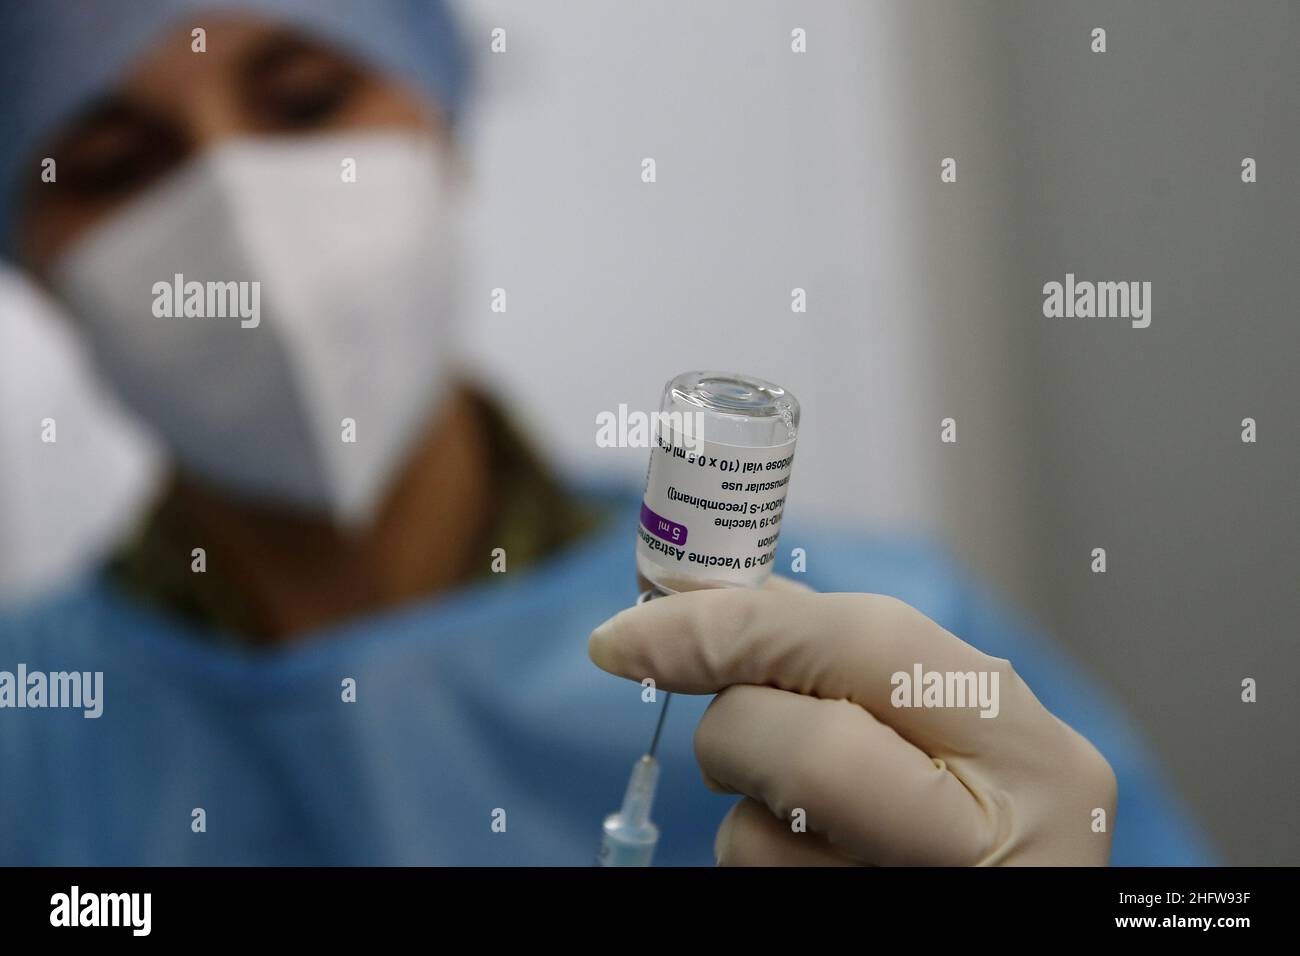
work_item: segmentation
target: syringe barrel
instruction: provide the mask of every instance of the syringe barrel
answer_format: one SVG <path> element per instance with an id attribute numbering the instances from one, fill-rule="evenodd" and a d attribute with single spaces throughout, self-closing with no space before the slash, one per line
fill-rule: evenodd
<path id="1" fill-rule="evenodd" d="M 630 831 L 624 826 L 619 813 L 608 815 L 604 824 L 602 841 L 597 860 L 597 865 L 613 867 L 651 866 L 658 839 L 658 828 L 652 822 L 640 830 Z"/>
<path id="2" fill-rule="evenodd" d="M 621 808 L 617 813 L 610 814 L 604 821 L 601 847 L 597 862 L 604 866 L 649 866 L 659 835 L 658 827 L 650 820 L 659 774 L 659 763 L 647 753 L 637 761 L 630 776 Z"/>

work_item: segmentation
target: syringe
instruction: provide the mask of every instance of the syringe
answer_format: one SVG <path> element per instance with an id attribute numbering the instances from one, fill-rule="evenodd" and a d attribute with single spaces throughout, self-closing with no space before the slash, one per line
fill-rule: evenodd
<path id="1" fill-rule="evenodd" d="M 650 866 L 659 836 L 659 829 L 650 819 L 659 773 L 659 765 L 655 756 L 671 696 L 669 692 L 665 697 L 649 750 L 633 767 L 620 810 L 607 816 L 603 825 L 603 835 L 597 862 L 599 866 L 620 867 Z"/>

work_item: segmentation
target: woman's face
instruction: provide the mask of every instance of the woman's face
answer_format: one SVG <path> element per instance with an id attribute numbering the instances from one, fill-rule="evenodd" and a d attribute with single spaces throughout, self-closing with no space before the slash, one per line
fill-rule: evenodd
<path id="1" fill-rule="evenodd" d="M 117 85 L 56 134 L 40 155 L 55 158 L 58 173 L 54 183 L 32 184 L 24 198 L 18 238 L 24 260 L 39 275 L 44 275 L 60 252 L 97 221 L 138 196 L 205 149 L 228 137 L 239 135 L 288 135 L 367 127 L 427 129 L 445 140 L 448 132 L 444 118 L 425 98 L 313 39 L 253 18 L 234 17 L 205 21 L 206 53 L 191 52 L 190 26 L 163 35 L 134 64 Z"/>

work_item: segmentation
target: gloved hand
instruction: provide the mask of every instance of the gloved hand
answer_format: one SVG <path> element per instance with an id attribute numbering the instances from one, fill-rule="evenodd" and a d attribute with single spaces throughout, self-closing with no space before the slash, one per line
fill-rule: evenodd
<path id="1" fill-rule="evenodd" d="M 714 852 L 723 865 L 1105 865 L 1109 858 L 1116 794 L 1116 777 L 1093 745 L 1045 709 L 1007 661 L 980 653 L 898 599 L 868 594 L 819 594 L 787 581 L 759 590 L 708 590 L 673 595 L 625 610 L 596 629 L 588 642 L 591 659 L 606 671 L 637 681 L 653 677 L 659 690 L 691 694 L 718 693 L 695 731 L 695 753 L 708 787 L 745 796 L 721 823 Z M 981 717 L 981 708 L 895 706 L 895 702 L 921 703 L 925 699 L 893 675 L 915 676 L 918 663 L 925 672 L 985 672 L 986 699 L 996 700 L 996 716 Z"/>

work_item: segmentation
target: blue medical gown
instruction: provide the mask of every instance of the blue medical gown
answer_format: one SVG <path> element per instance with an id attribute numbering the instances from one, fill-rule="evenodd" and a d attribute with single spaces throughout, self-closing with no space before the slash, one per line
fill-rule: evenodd
<path id="1" fill-rule="evenodd" d="M 329 629 L 282 650 L 252 651 L 224 645 L 130 599 L 100 575 L 41 605 L 0 617 L 0 670 L 104 672 L 102 717 L 86 720 L 80 710 L 0 709 L 0 863 L 69 865 L 202 864 L 590 864 L 604 815 L 617 807 L 633 761 L 645 750 L 661 704 L 644 702 L 640 685 L 599 672 L 586 655 L 588 633 L 635 598 L 633 551 L 636 497 L 614 502 L 622 519 L 539 567 L 502 574 L 453 593 Z M 1200 864 L 1212 857 L 1123 716 L 1076 664 L 967 582 L 935 549 L 916 541 L 880 540 L 789 526 L 782 533 L 782 551 L 806 549 L 806 582 L 822 591 L 869 591 L 896 595 L 985 652 L 1009 659 L 1046 706 L 1093 741 L 1110 761 L 1120 781 L 1113 858 L 1115 864 Z M 679 696 L 673 701 L 660 751 L 664 768 L 655 816 L 662 829 L 657 864 L 710 864 L 715 828 L 736 798 L 709 793 L 691 754 L 693 730 L 709 699 Z M 356 702 L 342 701 L 344 679 L 356 680 Z M 195 808 L 205 811 L 206 832 L 192 832 Z"/>

